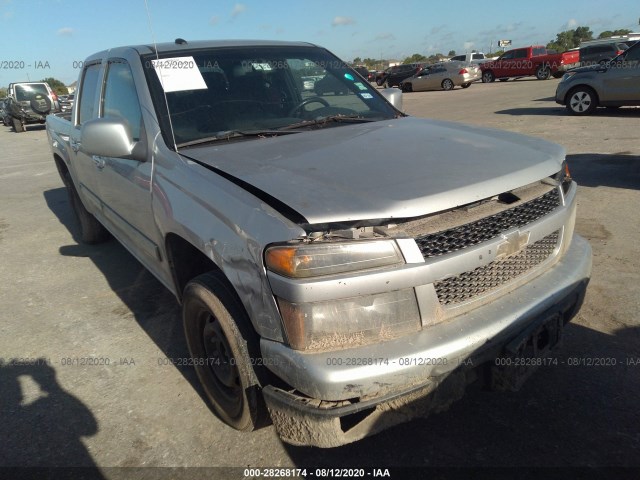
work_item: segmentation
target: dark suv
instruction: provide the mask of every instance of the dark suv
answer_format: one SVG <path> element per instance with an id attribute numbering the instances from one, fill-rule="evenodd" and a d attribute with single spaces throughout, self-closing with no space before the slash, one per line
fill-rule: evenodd
<path id="1" fill-rule="evenodd" d="M 582 46 L 579 50 L 580 60 L 582 66 L 585 66 L 597 64 L 605 64 L 618 55 L 628 49 L 628 45 L 626 43 L 618 41 L 613 41 L 609 42 L 606 42 Z"/>
<path id="2" fill-rule="evenodd" d="M 386 88 L 397 86 L 404 80 L 418 73 L 424 66 L 424 64 L 419 64 L 415 63 L 413 64 L 404 64 L 391 67 L 385 70 L 381 76 L 375 80 L 379 86 L 383 86 Z"/>
<path id="3" fill-rule="evenodd" d="M 56 113 L 60 112 L 60 106 L 56 95 L 47 83 L 43 82 L 23 82 L 19 83 L 10 83 L 8 91 L 8 110 L 14 130 L 18 133 L 25 131 L 27 124 L 44 124 L 47 115 L 51 113 Z"/>

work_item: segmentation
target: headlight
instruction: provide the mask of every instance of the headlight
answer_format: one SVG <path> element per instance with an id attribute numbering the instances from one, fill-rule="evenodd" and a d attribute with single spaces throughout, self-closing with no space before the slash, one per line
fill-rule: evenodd
<path id="1" fill-rule="evenodd" d="M 277 246 L 269 247 L 265 252 L 265 264 L 268 270 L 291 278 L 306 278 L 347 272 L 364 270 L 403 263 L 403 257 L 394 241 L 382 240 L 376 241 L 340 242 Z"/>
<path id="2" fill-rule="evenodd" d="M 328 351 L 354 347 L 391 339 L 420 330 L 421 326 L 419 310 L 413 288 L 395 291 L 331 301 L 307 303 L 293 303 L 277 298 L 289 345 L 296 350 L 319 350 Z"/>

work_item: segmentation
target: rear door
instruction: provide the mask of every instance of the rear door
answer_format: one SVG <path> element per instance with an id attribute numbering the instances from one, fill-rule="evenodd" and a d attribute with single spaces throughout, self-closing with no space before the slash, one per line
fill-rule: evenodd
<path id="1" fill-rule="evenodd" d="M 640 105 L 640 50 L 640 46 L 636 46 L 625 54 L 623 59 L 619 61 L 611 62 L 610 66 L 603 75 L 603 88 L 600 94 L 600 101 L 605 102 L 611 101 L 623 103 L 627 105 Z"/>

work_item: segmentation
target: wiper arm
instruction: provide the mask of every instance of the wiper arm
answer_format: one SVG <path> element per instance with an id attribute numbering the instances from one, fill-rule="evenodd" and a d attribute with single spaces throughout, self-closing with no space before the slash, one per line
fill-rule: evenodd
<path id="1" fill-rule="evenodd" d="M 241 137 L 261 137 L 276 136 L 284 134 L 290 134 L 298 132 L 283 132 L 279 130 L 230 130 L 228 131 L 223 131 L 219 132 L 215 135 L 181 143 L 176 145 L 179 148 L 204 144 L 224 140 L 228 140 Z"/>
<path id="2" fill-rule="evenodd" d="M 319 119 L 306 120 L 287 125 L 279 128 L 278 131 L 285 131 L 308 126 L 325 125 L 331 122 L 346 123 L 362 123 L 379 121 L 376 119 L 367 118 L 357 115 L 345 115 L 339 114 L 318 118 Z"/>

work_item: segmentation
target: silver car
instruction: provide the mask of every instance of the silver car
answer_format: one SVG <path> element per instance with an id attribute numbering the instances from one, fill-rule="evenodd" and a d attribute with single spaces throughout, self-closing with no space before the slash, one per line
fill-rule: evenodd
<path id="1" fill-rule="evenodd" d="M 607 64 L 588 66 L 570 70 L 564 75 L 557 88 L 555 97 L 556 103 L 565 105 L 569 113 L 576 115 L 589 115 L 599 106 L 610 108 L 617 108 L 623 106 L 635 106 L 640 105 L 640 45 L 636 44 Z"/>
<path id="2" fill-rule="evenodd" d="M 481 77 L 481 71 L 477 65 L 467 64 L 459 62 L 453 61 L 449 62 L 436 64 L 426 67 L 412 77 L 401 82 L 400 87 L 404 92 L 434 90 L 451 90 L 457 86 L 464 88 L 469 87 L 472 82 L 478 81 Z"/>

